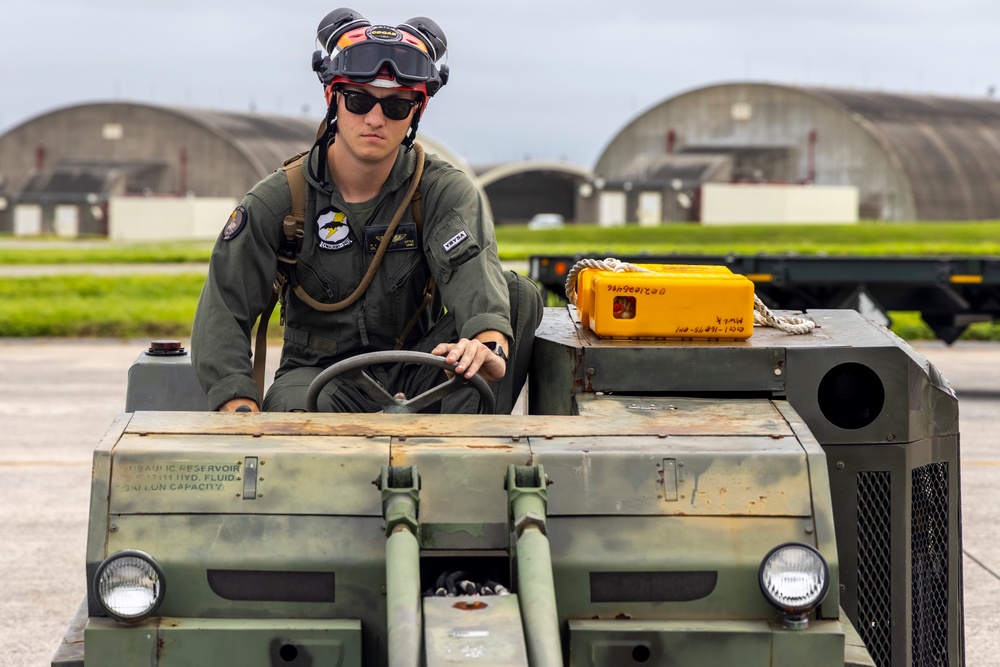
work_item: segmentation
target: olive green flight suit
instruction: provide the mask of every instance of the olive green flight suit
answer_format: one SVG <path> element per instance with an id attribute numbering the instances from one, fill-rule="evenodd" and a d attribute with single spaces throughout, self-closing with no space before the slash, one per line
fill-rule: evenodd
<path id="1" fill-rule="evenodd" d="M 408 207 L 369 287 L 355 303 L 338 312 L 318 312 L 288 291 L 281 363 L 263 404 L 252 377 L 250 331 L 270 298 L 282 236 L 281 223 L 292 208 L 287 177 L 281 169 L 261 181 L 244 198 L 217 241 L 195 317 L 192 339 L 192 360 L 212 410 L 237 397 L 251 398 L 268 410 L 303 410 L 305 391 L 313 377 L 336 361 L 367 351 L 390 350 L 419 305 L 430 272 L 437 282 L 436 296 L 408 336 L 403 349 L 431 350 L 437 343 L 470 338 L 485 330 L 499 330 L 510 339 L 513 353 L 498 391 L 498 410 L 507 411 L 525 379 L 533 334 L 541 317 L 541 299 L 533 283 L 503 272 L 498 259 L 492 223 L 474 186 L 466 175 L 441 159 L 427 155 L 420 186 L 424 221 L 422 239 Z M 352 293 L 362 279 L 389 222 L 405 198 L 415 168 L 415 153 L 400 150 L 390 175 L 376 199 L 362 207 L 346 204 L 336 186 L 324 186 L 315 177 L 319 149 L 314 148 L 303 165 L 308 187 L 304 237 L 296 271 L 297 280 L 312 298 L 323 303 L 337 303 Z M 441 371 L 397 366 L 372 368 L 373 375 L 392 393 L 402 391 L 411 397 L 444 376 Z M 375 407 L 358 389 L 335 381 L 322 393 L 320 407 L 328 410 L 365 411 Z M 515 332 L 511 324 L 512 297 L 520 331 Z M 358 207 L 372 212 L 362 220 L 351 212 Z"/>

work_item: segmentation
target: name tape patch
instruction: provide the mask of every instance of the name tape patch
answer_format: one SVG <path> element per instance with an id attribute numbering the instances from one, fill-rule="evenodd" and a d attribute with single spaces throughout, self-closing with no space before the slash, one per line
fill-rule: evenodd
<path id="1" fill-rule="evenodd" d="M 417 232 L 415 223 L 405 223 L 398 226 L 387 246 L 387 251 L 414 250 L 418 248 Z M 372 253 L 376 252 L 384 237 L 388 227 L 365 228 L 365 241 L 367 251 Z"/>
<path id="2" fill-rule="evenodd" d="M 448 253 L 468 238 L 468 234 L 464 230 L 459 232 L 454 236 L 443 244 L 443 249 Z"/>

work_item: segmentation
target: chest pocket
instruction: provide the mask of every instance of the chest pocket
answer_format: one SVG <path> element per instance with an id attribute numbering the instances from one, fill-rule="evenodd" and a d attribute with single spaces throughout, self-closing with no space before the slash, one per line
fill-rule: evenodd
<path id="1" fill-rule="evenodd" d="M 300 255 L 299 259 L 297 276 L 299 284 L 306 293 L 316 299 L 326 302 L 333 302 L 343 298 L 340 292 L 340 281 L 323 267 L 320 263 L 315 261 L 316 258 Z"/>

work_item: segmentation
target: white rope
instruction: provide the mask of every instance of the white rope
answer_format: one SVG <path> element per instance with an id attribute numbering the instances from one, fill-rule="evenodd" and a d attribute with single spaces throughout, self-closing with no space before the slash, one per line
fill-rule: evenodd
<path id="1" fill-rule="evenodd" d="M 776 316 L 754 293 L 754 325 L 772 327 L 789 334 L 799 335 L 812 332 L 816 325 L 814 321 L 804 317 L 792 316 Z M 652 273 L 649 269 L 613 258 L 597 259 L 586 258 L 576 262 L 567 275 L 565 287 L 565 293 L 568 300 L 576 307 L 576 277 L 582 269 L 589 268 L 611 271 L 618 273 L 627 272 Z"/>
<path id="2" fill-rule="evenodd" d="M 629 272 L 650 273 L 651 271 L 640 266 L 621 261 L 614 258 L 607 258 L 603 260 L 586 258 L 576 262 L 567 275 L 565 286 L 565 291 L 567 299 L 575 306 L 577 305 L 576 300 L 577 295 L 575 290 L 577 274 L 585 268 L 591 268 L 616 272 L 616 273 Z"/>
<path id="3" fill-rule="evenodd" d="M 798 335 L 812 332 L 816 325 L 814 321 L 803 317 L 793 316 L 777 316 L 754 294 L 754 326 L 769 326 L 786 333 Z"/>

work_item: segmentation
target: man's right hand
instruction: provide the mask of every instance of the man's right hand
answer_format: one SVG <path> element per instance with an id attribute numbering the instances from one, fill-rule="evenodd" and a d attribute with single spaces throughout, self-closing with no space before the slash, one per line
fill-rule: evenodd
<path id="1" fill-rule="evenodd" d="M 250 412 L 260 412 L 256 402 L 250 399 L 244 398 L 235 398 L 222 405 L 219 409 L 220 412 L 235 412 L 239 407 L 244 406 L 249 409 Z M 246 412 L 246 409 L 241 411 Z"/>

